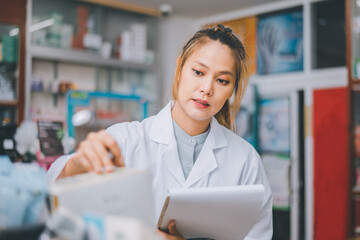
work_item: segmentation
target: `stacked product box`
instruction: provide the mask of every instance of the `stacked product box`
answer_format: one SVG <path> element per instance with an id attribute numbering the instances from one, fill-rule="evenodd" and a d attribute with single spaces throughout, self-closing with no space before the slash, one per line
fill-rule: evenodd
<path id="1" fill-rule="evenodd" d="M 2 62 L 7 63 L 17 63 L 18 59 L 18 43 L 19 41 L 17 36 L 12 36 L 5 34 L 3 35 L 2 35 L 0 40 L 1 40 L 2 45 L 1 50 L 2 54 Z"/>
<path id="2" fill-rule="evenodd" d="M 127 31 L 122 32 L 120 39 L 118 39 L 119 58 L 124 61 L 128 61 L 141 63 L 145 62 L 146 53 L 147 49 L 147 25 L 139 23 L 135 23 L 130 26 L 130 30 L 125 30 Z"/>
<path id="3" fill-rule="evenodd" d="M 55 20 L 53 21 L 55 22 L 51 25 L 47 34 L 47 41 L 49 46 L 58 48 L 61 47 L 61 35 L 63 18 L 63 14 L 62 14 L 58 12 L 55 12 L 51 14 L 51 19 Z"/>
<path id="4" fill-rule="evenodd" d="M 147 28 L 145 24 L 141 24 L 137 23 L 131 25 L 131 31 L 133 35 L 133 59 L 135 62 L 139 62 L 141 63 L 145 61 L 146 52 L 147 44 Z"/>
<path id="5" fill-rule="evenodd" d="M 119 58 L 124 61 L 131 61 L 132 59 L 132 36 L 131 31 L 127 30 L 123 32 L 122 31 L 121 38 L 119 49 L 120 49 Z"/>
<path id="6" fill-rule="evenodd" d="M 89 11 L 88 7 L 87 7 L 83 5 L 79 5 L 77 9 L 77 30 L 73 40 L 73 47 L 76 48 L 83 49 L 84 47 L 84 45 L 83 40 L 88 31 L 87 27 L 87 23 L 88 19 Z"/>

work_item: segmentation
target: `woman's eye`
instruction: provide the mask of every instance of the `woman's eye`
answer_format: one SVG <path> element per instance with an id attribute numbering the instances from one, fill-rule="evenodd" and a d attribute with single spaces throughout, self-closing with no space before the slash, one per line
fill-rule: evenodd
<path id="1" fill-rule="evenodd" d="M 204 75 L 203 74 L 202 72 L 195 69 L 192 69 L 195 75 L 200 76 Z"/>
<path id="2" fill-rule="evenodd" d="M 220 79 L 217 79 L 218 82 L 225 85 L 229 83 L 230 81 L 222 79 L 218 78 Z"/>

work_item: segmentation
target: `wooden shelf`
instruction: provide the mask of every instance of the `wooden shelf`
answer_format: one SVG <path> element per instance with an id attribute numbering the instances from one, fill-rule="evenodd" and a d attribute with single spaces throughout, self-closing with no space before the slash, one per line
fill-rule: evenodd
<path id="1" fill-rule="evenodd" d="M 351 90 L 358 92 L 360 91 L 360 79 L 351 79 L 350 83 L 351 87 Z"/>
<path id="2" fill-rule="evenodd" d="M 15 107 L 18 105 L 18 101 L 10 101 L 0 100 L 0 106 L 4 106 Z"/>
<path id="3" fill-rule="evenodd" d="M 80 129 L 84 131 L 88 130 L 89 132 L 94 130 L 97 131 L 101 129 L 105 129 L 115 124 L 126 121 L 129 121 L 129 119 L 120 120 L 118 121 L 103 119 L 95 119 L 97 120 L 92 120 L 88 123 L 84 124 L 85 125 L 75 127 L 75 129 Z"/>
<path id="4" fill-rule="evenodd" d="M 61 93 L 55 92 L 55 93 L 48 90 L 31 90 L 32 93 L 37 94 L 43 94 L 55 96 L 54 95 L 60 96 L 64 96 L 66 95 L 65 93 Z"/>
<path id="5" fill-rule="evenodd" d="M 96 53 L 79 50 L 72 50 L 48 47 L 44 46 L 32 45 L 30 47 L 30 53 L 33 58 L 37 59 L 54 61 L 67 62 L 89 65 L 107 67 L 122 68 L 126 68 L 130 69 L 147 71 L 154 69 L 153 64 L 140 63 L 132 62 L 126 62 L 121 60 L 115 59 L 103 59 L 100 55 Z"/>
<path id="6" fill-rule="evenodd" d="M 351 89 L 356 92 L 360 92 L 360 84 L 358 85 L 353 85 L 352 84 Z"/>
<path id="7" fill-rule="evenodd" d="M 353 193 L 357 195 L 360 195 L 360 186 L 355 186 L 353 189 Z"/>

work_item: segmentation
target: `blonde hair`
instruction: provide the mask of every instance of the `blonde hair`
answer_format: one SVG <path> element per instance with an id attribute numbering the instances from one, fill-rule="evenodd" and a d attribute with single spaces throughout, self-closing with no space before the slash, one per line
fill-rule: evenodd
<path id="1" fill-rule="evenodd" d="M 219 23 L 216 27 L 203 29 L 198 31 L 191 37 L 183 47 L 181 52 L 177 59 L 174 82 L 173 85 L 173 99 L 177 101 L 178 95 L 177 93 L 182 70 L 185 63 L 188 58 L 194 51 L 196 49 L 211 40 L 218 41 L 228 46 L 231 50 L 235 58 L 235 83 L 234 92 L 235 92 L 233 104 L 230 107 L 229 98 L 225 103 L 219 112 L 215 114 L 215 117 L 220 124 L 231 130 L 234 130 L 235 122 L 235 117 L 240 107 L 241 100 L 244 94 L 247 85 L 246 74 L 246 66 L 247 56 L 243 45 L 237 36 L 233 34 L 231 29 L 225 27 Z"/>

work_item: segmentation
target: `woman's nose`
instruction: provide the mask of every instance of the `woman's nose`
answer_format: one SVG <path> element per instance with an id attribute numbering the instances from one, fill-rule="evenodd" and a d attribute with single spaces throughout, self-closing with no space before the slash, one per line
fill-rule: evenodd
<path id="1" fill-rule="evenodd" d="M 204 79 L 203 83 L 201 87 L 201 92 L 205 94 L 206 95 L 207 95 L 211 96 L 213 93 L 213 86 L 212 86 L 213 84 L 211 79 Z"/>

